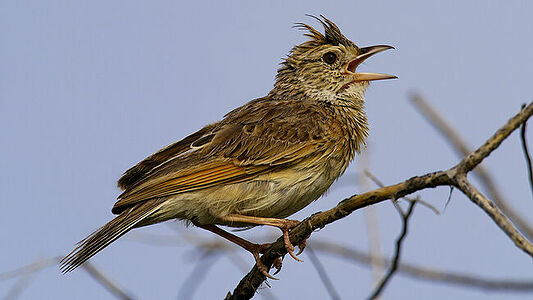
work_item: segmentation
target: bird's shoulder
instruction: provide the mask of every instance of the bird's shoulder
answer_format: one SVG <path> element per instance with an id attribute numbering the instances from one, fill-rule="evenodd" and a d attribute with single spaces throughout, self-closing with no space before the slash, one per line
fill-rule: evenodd
<path id="1" fill-rule="evenodd" d="M 217 134 L 213 138 L 212 142 L 206 147 L 206 151 L 213 152 L 218 152 L 225 157 L 230 157 L 242 161 L 252 161 L 257 160 L 262 161 L 266 158 L 276 157 L 275 153 L 282 154 L 290 148 L 308 146 L 317 146 L 336 138 L 342 130 L 342 124 L 338 121 L 334 111 L 326 105 L 317 102 L 297 100 L 280 100 L 258 99 L 228 113 L 225 117 L 216 127 Z"/>

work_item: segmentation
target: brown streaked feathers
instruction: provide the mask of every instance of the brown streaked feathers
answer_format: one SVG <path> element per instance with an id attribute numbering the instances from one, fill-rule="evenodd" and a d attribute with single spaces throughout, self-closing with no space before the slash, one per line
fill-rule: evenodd
<path id="1" fill-rule="evenodd" d="M 333 142 L 327 133 L 340 130 L 341 124 L 331 124 L 333 116 L 331 111 L 328 116 L 324 115 L 322 105 L 312 102 L 272 101 L 270 102 L 254 102 L 230 113 L 219 123 L 209 126 L 173 145 L 151 156 L 126 172 L 119 181 L 133 181 L 128 178 L 139 171 L 134 169 L 142 166 L 143 177 L 126 187 L 113 208 L 113 213 L 119 213 L 133 204 L 150 199 L 207 188 L 219 184 L 234 183 L 251 179 L 262 173 L 269 172 L 274 168 L 290 168 L 290 163 L 314 153 L 328 141 Z M 201 146 L 193 147 L 195 142 L 209 135 L 209 141 L 203 140 Z M 300 123 L 302 127 L 294 127 L 294 123 Z M 187 155 L 183 154 L 191 150 L 196 150 Z M 151 169 L 147 169 L 147 165 L 155 165 Z M 337 130 L 332 129 L 336 125 Z"/>

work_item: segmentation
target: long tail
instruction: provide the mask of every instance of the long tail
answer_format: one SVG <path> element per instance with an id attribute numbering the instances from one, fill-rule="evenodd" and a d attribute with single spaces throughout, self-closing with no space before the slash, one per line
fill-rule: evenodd
<path id="1" fill-rule="evenodd" d="M 60 264 L 60 268 L 63 273 L 69 272 L 75 269 L 104 248 L 140 223 L 156 211 L 163 205 L 163 201 L 154 199 L 139 204 L 123 212 L 115 218 L 78 243 L 75 249 L 61 260 Z"/>

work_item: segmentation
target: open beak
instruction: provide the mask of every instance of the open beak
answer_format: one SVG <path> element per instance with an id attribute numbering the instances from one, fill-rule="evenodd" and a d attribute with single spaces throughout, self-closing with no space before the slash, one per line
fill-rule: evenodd
<path id="1" fill-rule="evenodd" d="M 361 73 L 355 72 L 357 67 L 364 61 L 375 54 L 390 49 L 394 49 L 394 47 L 386 45 L 377 45 L 368 47 L 360 48 L 361 52 L 358 56 L 347 64 L 345 71 L 345 75 L 353 75 L 355 78 L 355 82 L 364 81 L 369 81 L 389 79 L 394 79 L 398 77 L 396 76 L 387 74 L 373 73 Z"/>

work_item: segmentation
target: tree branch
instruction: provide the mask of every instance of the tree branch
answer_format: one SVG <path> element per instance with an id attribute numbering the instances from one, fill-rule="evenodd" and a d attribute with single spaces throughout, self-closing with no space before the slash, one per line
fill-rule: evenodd
<path id="1" fill-rule="evenodd" d="M 352 196 L 340 202 L 332 209 L 314 214 L 304 220 L 290 232 L 290 239 L 293 244 L 299 244 L 310 236 L 314 230 L 322 228 L 328 224 L 347 216 L 355 210 L 393 198 L 399 198 L 423 189 L 447 185 L 457 186 L 457 176 L 464 176 L 475 167 L 495 149 L 517 128 L 533 114 L 533 103 L 531 103 L 512 118 L 479 148 L 470 154 L 454 167 L 446 171 L 441 171 L 413 177 L 403 182 L 358 195 Z M 261 284 L 265 280 L 265 276 L 254 266 L 250 272 L 243 278 L 233 292 L 231 299 L 250 299 Z M 533 257 L 533 247 L 509 222 L 506 218 L 498 218 L 493 220 L 502 228 L 507 228 L 505 232 L 515 243 L 520 248 Z M 262 261 L 267 268 L 271 268 L 273 261 L 278 257 L 286 254 L 282 236 L 280 237 L 261 258 Z M 494 210 L 499 210 L 493 205 Z M 522 242 L 517 243 L 518 239 Z"/>
<path id="2" fill-rule="evenodd" d="M 395 254 L 392 263 L 388 272 L 385 276 L 381 281 L 373 293 L 369 297 L 369 299 L 373 300 L 378 298 L 381 293 L 396 271 L 398 267 L 402 248 L 403 241 L 406 235 L 407 235 L 409 219 L 413 211 L 417 201 L 411 201 L 408 209 L 406 213 L 402 215 L 402 229 L 401 233 L 396 242 Z"/>
<path id="3" fill-rule="evenodd" d="M 448 122 L 444 120 L 436 110 L 418 93 L 411 94 L 411 100 L 427 120 L 436 128 L 438 132 L 442 134 L 451 145 L 459 157 L 463 158 L 473 151 L 471 148 Z M 529 240 L 533 240 L 533 229 L 525 219 L 509 205 L 498 189 L 494 181 L 485 167 L 481 164 L 475 168 L 474 173 L 478 176 L 488 193 L 490 197 L 494 202 L 513 222 L 518 228 L 522 232 L 527 236 Z"/>
<path id="4" fill-rule="evenodd" d="M 326 270 L 314 252 L 314 251 L 311 246 L 307 246 L 306 249 L 306 253 L 307 255 L 310 259 L 316 270 L 328 293 L 333 300 L 341 299 L 336 290 L 331 280 L 327 274 Z"/>
<path id="5" fill-rule="evenodd" d="M 526 137 L 526 129 L 527 121 L 523 123 L 522 124 L 520 134 L 522 145 L 522 147 L 526 161 L 527 165 L 528 175 L 531 192 L 533 193 L 533 176 L 532 163 L 528 148 Z M 523 107 L 525 106 L 524 104 Z"/>
<path id="6" fill-rule="evenodd" d="M 118 299 L 129 300 L 134 299 L 131 297 L 114 283 L 111 279 L 106 276 L 100 271 L 90 262 L 85 262 L 82 266 L 85 271 L 94 279 L 110 292 Z"/>
<path id="7" fill-rule="evenodd" d="M 516 292 L 529 292 L 533 291 L 533 280 L 518 280 L 496 279 L 488 279 L 473 275 L 446 271 L 438 271 L 433 268 L 420 266 L 403 262 L 399 262 L 397 271 L 402 274 L 414 278 L 440 283 L 454 284 L 459 286 L 479 288 L 485 290 Z M 339 256 L 350 261 L 357 262 L 370 266 L 371 264 L 371 256 L 361 251 L 346 247 L 347 246 L 321 241 L 313 241 L 311 245 L 318 251 Z M 383 265 L 391 263 L 391 260 L 381 260 L 379 264 Z"/>
<path id="8" fill-rule="evenodd" d="M 178 299 L 193 299 L 193 295 L 199 287 L 202 282 L 206 277 L 207 273 L 214 264 L 214 260 L 218 259 L 219 257 L 218 253 L 216 252 L 214 248 L 206 248 L 201 255 L 197 260 L 195 265 L 193 269 L 187 278 L 183 282 L 178 293 Z"/>
<path id="9" fill-rule="evenodd" d="M 531 256 L 533 256 L 533 245 L 517 230 L 513 226 L 507 217 L 496 207 L 494 203 L 487 198 L 480 192 L 466 179 L 466 175 L 462 174 L 457 176 L 456 185 L 461 191 L 477 205 L 486 212 L 493 221 L 508 235 L 518 248 L 529 254 Z"/>

